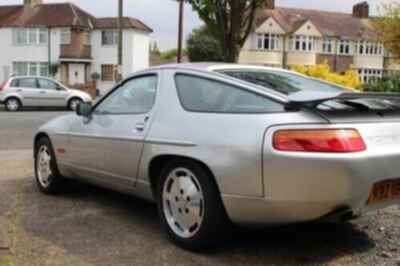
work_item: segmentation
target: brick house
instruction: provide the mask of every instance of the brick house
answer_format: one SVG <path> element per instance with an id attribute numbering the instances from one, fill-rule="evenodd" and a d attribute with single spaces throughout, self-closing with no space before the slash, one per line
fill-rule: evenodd
<path id="1" fill-rule="evenodd" d="M 55 77 L 64 83 L 72 86 L 85 84 L 90 81 L 93 73 L 100 74 L 99 88 L 103 94 L 115 83 L 117 58 L 117 42 L 118 38 L 117 23 L 117 18 L 97 18 L 72 3 L 47 4 L 40 0 L 24 0 L 23 5 L 5 6 L 0 6 L 0 63 L 0 82 L 4 81 L 11 75 L 28 75 L 49 76 L 52 68 L 58 69 Z M 125 77 L 134 71 L 148 67 L 149 63 L 149 36 L 152 30 L 142 22 L 134 18 L 125 17 L 123 21 L 123 67 L 122 72 Z"/>
<path id="2" fill-rule="evenodd" d="M 288 68 L 295 64 L 314 65 L 327 62 L 335 72 L 341 73 L 351 68 L 358 72 L 362 81 L 367 82 L 400 71 L 400 67 L 390 55 L 385 52 L 383 45 L 375 40 L 374 30 L 370 20 L 369 7 L 367 1 L 354 5 L 352 13 L 343 13 L 306 9 L 275 7 L 275 0 L 266 0 L 265 8 L 258 12 L 255 29 L 250 35 L 244 47 L 241 52 L 239 60 L 241 63 L 256 64 Z"/>

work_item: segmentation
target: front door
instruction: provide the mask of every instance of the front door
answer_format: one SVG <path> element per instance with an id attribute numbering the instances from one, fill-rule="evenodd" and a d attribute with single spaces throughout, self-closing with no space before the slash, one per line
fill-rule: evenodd
<path id="1" fill-rule="evenodd" d="M 23 106 L 40 106 L 44 103 L 42 101 L 44 94 L 39 88 L 38 83 L 36 78 L 17 78 L 19 79 L 14 79 L 14 80 L 11 85 L 11 88 L 17 93 L 22 96 Z"/>
<path id="2" fill-rule="evenodd" d="M 40 90 L 45 92 L 42 96 L 42 106 L 62 107 L 66 107 L 67 103 L 68 91 L 60 85 L 54 81 L 44 78 L 38 78 L 38 83 Z"/>
<path id="3" fill-rule="evenodd" d="M 153 107 L 155 102 L 157 87 L 157 75 L 147 75 L 133 78 L 124 82 L 110 94 L 98 104 L 94 107 L 91 118 L 82 118 L 72 125 L 71 130 L 69 158 L 77 174 L 87 178 L 96 178 L 100 181 L 122 186 L 132 186 L 137 176 L 137 172 L 144 144 L 144 140 L 150 124 Z"/>

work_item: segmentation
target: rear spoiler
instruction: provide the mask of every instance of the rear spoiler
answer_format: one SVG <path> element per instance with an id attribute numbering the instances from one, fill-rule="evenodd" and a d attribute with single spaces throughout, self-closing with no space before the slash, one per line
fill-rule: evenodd
<path id="1" fill-rule="evenodd" d="M 302 92 L 295 93 L 288 96 L 287 108 L 311 107 L 315 107 L 324 102 L 334 100 L 342 100 L 369 99 L 395 100 L 400 100 L 400 93 L 361 93 L 353 92 L 355 93 L 341 92 L 334 92 L 300 91 Z"/>

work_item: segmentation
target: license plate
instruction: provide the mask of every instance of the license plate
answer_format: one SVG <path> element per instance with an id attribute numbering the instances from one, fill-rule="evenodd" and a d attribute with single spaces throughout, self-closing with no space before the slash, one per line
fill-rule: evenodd
<path id="1" fill-rule="evenodd" d="M 367 203 L 368 205 L 396 199 L 400 199 L 400 179 L 395 179 L 397 180 L 389 180 L 381 182 L 375 184 L 371 192 Z"/>

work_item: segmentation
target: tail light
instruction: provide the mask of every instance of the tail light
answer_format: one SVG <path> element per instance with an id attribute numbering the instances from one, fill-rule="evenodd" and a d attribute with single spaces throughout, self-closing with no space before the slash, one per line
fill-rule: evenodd
<path id="1" fill-rule="evenodd" d="M 309 130 L 303 129 L 305 130 L 281 130 L 276 132 L 273 137 L 273 145 L 276 150 L 294 152 L 309 152 L 332 153 L 349 153 L 365 151 L 366 150 L 366 146 L 358 131 L 354 129 L 315 129 Z"/>
<path id="2" fill-rule="evenodd" d="M 0 84 L 0 90 L 1 92 L 4 88 L 7 82 L 4 82 Z"/>

